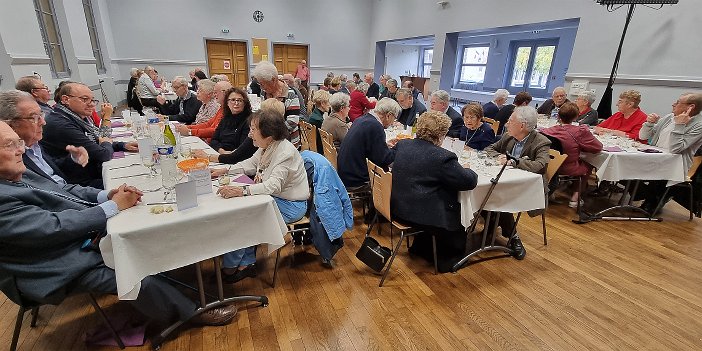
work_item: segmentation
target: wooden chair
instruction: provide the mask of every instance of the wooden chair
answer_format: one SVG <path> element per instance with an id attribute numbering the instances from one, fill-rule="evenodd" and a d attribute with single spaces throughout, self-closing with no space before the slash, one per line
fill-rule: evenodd
<path id="1" fill-rule="evenodd" d="M 498 135 L 499 127 L 499 122 L 491 118 L 484 117 L 483 120 L 484 122 L 489 123 L 495 134 L 496 135 Z"/>
<path id="2" fill-rule="evenodd" d="M 284 238 L 285 244 L 277 250 L 275 262 L 274 267 L 274 271 L 271 284 L 271 287 L 274 288 L 276 283 L 279 264 L 280 253 L 283 248 L 291 244 L 293 245 L 293 251 L 295 246 L 293 240 L 292 233 L 302 233 L 303 235 L 309 231 L 310 222 L 309 220 L 309 216 L 306 214 L 303 218 L 293 223 L 287 224 L 288 231 Z M 294 256 L 294 250 L 293 252 L 293 258 Z"/>
<path id="3" fill-rule="evenodd" d="M 331 145 L 334 145 L 334 139 L 332 134 L 320 128 L 318 131 L 320 133 L 322 141 L 325 141 Z"/>
<path id="4" fill-rule="evenodd" d="M 556 174 L 558 170 L 561 166 L 567 157 L 568 156 L 552 149 L 549 149 L 549 155 L 551 159 L 548 164 L 545 175 L 546 180 L 546 184 L 549 184 L 551 180 Z M 543 209 L 542 215 L 542 219 L 543 237 L 544 245 L 547 245 L 546 224 L 545 218 L 546 214 L 546 208 Z M 545 191 L 545 203 L 548 204 L 548 191 Z"/>
<path id="5" fill-rule="evenodd" d="M 300 121 L 299 123 L 301 142 L 302 146 L 302 150 L 309 150 L 317 153 L 317 127 L 309 123 L 304 121 Z"/>
<path id="6" fill-rule="evenodd" d="M 416 235 L 423 231 L 413 231 L 406 234 L 406 232 L 411 231 L 411 227 L 398 221 L 392 220 L 390 205 L 391 201 L 392 183 L 392 173 L 384 171 L 381 167 L 379 167 L 366 158 L 372 189 L 372 197 L 376 210 L 376 215 L 369 229 L 378 222 L 378 213 L 390 222 L 391 240 L 391 246 L 393 246 L 392 235 L 393 228 L 399 229 L 401 234 L 400 238 L 393 250 L 390 258 L 380 280 L 379 287 L 382 287 L 397 253 L 399 250 L 404 238 Z M 436 244 L 436 238 L 432 233 L 432 239 L 434 259 L 434 272 L 436 275 L 438 270 Z M 367 234 L 370 233 L 370 229 Z"/>
<path id="7" fill-rule="evenodd" d="M 702 163 L 702 156 L 693 156 L 692 164 L 689 170 L 685 181 L 681 183 L 675 184 L 669 187 L 667 187 L 664 193 L 656 207 L 653 213 L 657 213 L 665 204 L 665 200 L 669 192 L 670 188 L 680 186 L 686 186 L 689 190 L 690 201 L 689 204 L 689 220 L 692 221 L 694 212 L 694 197 L 692 183 L 692 179 Z"/>
<path id="8" fill-rule="evenodd" d="M 325 157 L 332 165 L 337 170 L 337 150 L 333 142 L 333 136 L 326 131 L 322 129 L 318 129 L 321 136 L 322 142 L 323 153 Z"/>
<path id="9" fill-rule="evenodd" d="M 11 301 L 18 305 L 19 309 L 10 346 L 11 351 L 17 350 L 16 349 L 19 338 L 24 315 L 27 311 L 31 311 L 32 317 L 30 327 L 36 327 L 36 323 L 38 316 L 39 308 L 44 304 L 31 301 L 24 297 L 22 293 L 17 286 L 15 277 L 5 271 L 0 269 L 0 289 L 8 298 Z M 120 349 L 124 349 L 124 344 L 105 314 L 98 304 L 93 294 L 88 293 L 91 304 L 98 313 L 110 332 Z"/>

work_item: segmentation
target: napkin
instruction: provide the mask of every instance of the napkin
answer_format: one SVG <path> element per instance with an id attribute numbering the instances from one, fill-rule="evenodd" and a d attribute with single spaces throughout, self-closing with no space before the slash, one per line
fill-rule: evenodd
<path id="1" fill-rule="evenodd" d="M 117 151 L 119 152 L 114 152 L 112 156 L 112 159 L 120 159 L 125 157 L 125 155 L 124 151 Z"/>
<path id="2" fill-rule="evenodd" d="M 126 132 L 122 133 L 115 133 L 111 135 L 112 138 L 123 137 L 130 136 L 134 135 L 130 132 Z"/>
<path id="3" fill-rule="evenodd" d="M 618 146 L 614 145 L 616 146 L 607 146 L 603 148 L 604 151 L 611 152 L 620 152 L 624 151 L 623 149 Z"/>
<path id="4" fill-rule="evenodd" d="M 244 174 L 232 180 L 234 182 L 245 184 L 254 184 L 254 182 L 251 178 Z"/>
<path id="5" fill-rule="evenodd" d="M 115 121 L 111 122 L 111 124 L 112 129 L 113 128 L 122 127 L 125 125 L 124 122 L 119 121 Z"/>

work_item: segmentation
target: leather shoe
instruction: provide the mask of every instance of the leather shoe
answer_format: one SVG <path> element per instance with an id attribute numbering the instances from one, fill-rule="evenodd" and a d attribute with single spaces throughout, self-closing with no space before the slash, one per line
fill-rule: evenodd
<path id="1" fill-rule="evenodd" d="M 232 284 L 244 279 L 248 277 L 256 277 L 257 273 L 255 264 L 249 264 L 246 268 L 239 270 L 233 274 L 227 274 L 224 272 L 222 272 L 222 278 L 224 283 Z"/>
<path id="2" fill-rule="evenodd" d="M 192 318 L 191 322 L 197 325 L 206 326 L 218 326 L 225 325 L 231 322 L 237 314 L 238 310 L 235 305 L 229 305 L 221 307 L 212 309 L 204 312 Z"/>

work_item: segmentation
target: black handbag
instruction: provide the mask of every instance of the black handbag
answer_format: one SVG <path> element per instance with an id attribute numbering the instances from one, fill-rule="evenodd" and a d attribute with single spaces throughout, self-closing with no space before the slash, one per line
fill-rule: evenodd
<path id="1" fill-rule="evenodd" d="M 367 236 L 364 240 L 357 253 L 356 252 L 356 257 L 376 272 L 380 272 L 390 257 L 392 252 L 389 248 L 381 246 L 374 238 Z"/>

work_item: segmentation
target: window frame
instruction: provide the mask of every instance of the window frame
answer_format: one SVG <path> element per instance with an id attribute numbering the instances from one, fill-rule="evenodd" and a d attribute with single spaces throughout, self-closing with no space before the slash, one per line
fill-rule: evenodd
<path id="1" fill-rule="evenodd" d="M 425 46 L 427 47 L 422 47 L 420 48 L 419 63 L 417 72 L 417 76 L 425 78 L 430 78 L 431 73 L 430 73 L 431 67 L 433 63 L 433 53 L 434 47 L 432 46 Z M 432 61 L 428 63 L 424 61 L 425 53 L 425 52 L 429 50 L 432 50 Z M 429 75 L 427 76 L 424 75 L 425 69 L 427 65 L 429 66 L 429 70 L 426 71 L 429 72 Z"/>
<path id="2" fill-rule="evenodd" d="M 46 12 L 41 6 L 40 0 L 33 0 L 35 12 L 36 13 L 45 51 L 50 60 L 50 68 L 53 78 L 65 78 L 70 77 L 71 73 L 68 63 L 56 15 L 55 6 L 53 0 L 46 0 L 50 8 L 50 12 Z M 57 39 L 57 43 L 52 44 L 49 40 L 46 21 L 45 23 L 43 15 L 49 15 L 52 19 L 52 23 Z M 60 58 L 54 57 L 54 53 L 51 49 L 52 45 L 58 46 Z M 56 60 L 61 60 L 65 71 L 58 71 L 56 67 Z"/>
<path id="3" fill-rule="evenodd" d="M 461 46 L 461 49 L 458 62 L 456 76 L 456 84 L 454 85 L 461 87 L 461 89 L 476 90 L 482 90 L 487 72 L 487 67 L 489 62 L 491 46 L 490 43 L 473 43 Z M 472 48 L 484 48 L 485 46 L 488 50 L 487 61 L 483 64 L 463 64 L 465 54 L 467 49 Z M 461 81 L 461 76 L 463 67 L 484 67 L 485 70 L 483 78 L 483 82 L 477 82 Z"/>
<path id="4" fill-rule="evenodd" d="M 510 42 L 508 65 L 504 78 L 503 88 L 507 89 L 511 94 L 515 94 L 521 91 L 527 91 L 533 96 L 546 96 L 551 86 L 551 80 L 550 78 L 553 74 L 553 68 L 556 61 L 556 57 L 558 52 L 559 38 L 543 38 L 545 39 L 527 40 L 517 40 Z M 555 46 L 554 51 L 549 70 L 549 77 L 547 77 L 546 86 L 543 88 L 533 88 L 528 85 L 533 71 L 534 61 L 538 47 L 543 47 L 547 46 Z M 512 76 L 514 72 L 517 56 L 517 52 L 520 47 L 531 47 L 530 52 L 525 73 L 525 79 L 522 86 L 516 87 L 511 85 Z"/>
<path id="5" fill-rule="evenodd" d="M 106 74 L 107 71 L 102 53 L 102 50 L 100 46 L 100 40 L 99 40 L 97 24 L 93 7 L 92 0 L 82 0 L 83 7 L 86 18 L 86 24 L 91 41 L 91 47 L 94 39 L 95 44 L 97 47 L 93 46 L 92 49 L 93 54 L 96 60 L 96 69 L 98 74 Z M 91 27 L 88 20 L 88 16 L 90 14 L 93 26 Z"/>

